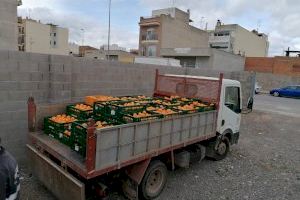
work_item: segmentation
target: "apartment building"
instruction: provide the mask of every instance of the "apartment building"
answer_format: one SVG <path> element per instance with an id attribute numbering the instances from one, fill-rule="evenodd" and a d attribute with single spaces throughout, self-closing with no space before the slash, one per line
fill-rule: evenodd
<path id="1" fill-rule="evenodd" d="M 17 50 L 18 45 L 17 44 L 18 39 L 17 26 L 17 6 L 21 6 L 22 2 L 21 0 L 0 0 L 0 50 Z"/>
<path id="2" fill-rule="evenodd" d="M 190 25 L 191 20 L 189 10 L 186 12 L 173 7 L 174 8 L 169 8 L 157 10 L 152 10 L 152 17 L 141 17 L 139 24 L 140 28 L 139 45 L 139 55 L 142 56 L 158 57 L 161 56 L 161 50 L 165 48 L 206 48 L 209 46 L 208 43 L 209 35 L 206 31 L 202 30 Z"/>
<path id="3" fill-rule="evenodd" d="M 210 48 L 214 48 L 226 51 L 231 53 L 249 57 L 267 57 L 269 48 L 268 36 L 264 33 L 260 33 L 256 30 L 250 31 L 244 28 L 237 24 L 222 24 L 219 19 L 214 30 L 210 32 L 209 41 Z"/>
<path id="4" fill-rule="evenodd" d="M 23 51 L 27 52 L 47 54 L 64 55 L 69 55 L 69 46 L 68 42 L 69 38 L 69 32 L 67 28 L 63 28 L 53 24 L 43 24 L 39 21 L 33 20 L 28 18 L 24 19 L 18 18 L 18 26 L 19 36 L 18 41 L 19 51 Z"/>

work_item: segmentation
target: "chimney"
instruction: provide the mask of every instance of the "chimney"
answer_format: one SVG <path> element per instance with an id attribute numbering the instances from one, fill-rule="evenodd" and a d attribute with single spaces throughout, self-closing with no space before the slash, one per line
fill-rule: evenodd
<path id="1" fill-rule="evenodd" d="M 219 18 L 217 21 L 216 27 L 222 26 L 221 25 L 221 20 Z"/>

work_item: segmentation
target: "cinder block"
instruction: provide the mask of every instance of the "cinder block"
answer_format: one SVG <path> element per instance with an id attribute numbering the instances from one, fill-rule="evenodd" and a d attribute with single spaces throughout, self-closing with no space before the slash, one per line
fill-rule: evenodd
<path id="1" fill-rule="evenodd" d="M 0 81 L 0 91 L 4 91 L 17 90 L 18 88 L 18 82 L 12 81 Z"/>
<path id="2" fill-rule="evenodd" d="M 28 114 L 27 110 L 17 110 L 19 111 L 14 111 L 10 112 L 11 116 L 11 117 L 14 122 L 20 120 L 27 120 L 28 116 Z"/>
<path id="3" fill-rule="evenodd" d="M 9 100 L 14 101 L 24 101 L 28 100 L 29 97 L 32 96 L 32 91 L 8 91 L 9 95 Z"/>
<path id="4" fill-rule="evenodd" d="M 9 58 L 9 51 L 5 50 L 0 50 L 0 60 L 3 61 L 7 61 Z"/>
<path id="5" fill-rule="evenodd" d="M 0 73 L 5 72 L 16 72 L 18 69 L 18 62 L 9 60 L 4 60 L 0 62 Z"/>
<path id="6" fill-rule="evenodd" d="M 63 83 L 57 82 L 50 82 L 50 84 L 49 85 L 51 90 L 63 90 Z"/>
<path id="7" fill-rule="evenodd" d="M 18 51 L 9 51 L 9 59 L 12 60 L 16 60 L 21 62 L 22 61 L 28 61 L 30 58 L 30 53 Z"/>
<path id="8" fill-rule="evenodd" d="M 50 70 L 50 66 L 48 62 L 39 62 L 38 65 L 38 71 L 41 72 L 49 72 Z"/>
<path id="9" fill-rule="evenodd" d="M 38 63 L 42 62 L 44 63 L 46 63 L 44 62 L 49 63 L 49 55 L 45 54 L 31 53 L 30 52 L 29 57 L 31 62 Z"/>
<path id="10" fill-rule="evenodd" d="M 31 74 L 28 72 L 11 72 L 10 74 L 12 82 L 13 81 L 30 81 L 31 79 Z"/>
<path id="11" fill-rule="evenodd" d="M 43 73 L 39 72 L 33 72 L 31 73 L 30 74 L 31 78 L 29 79 L 32 81 L 42 81 L 43 79 Z"/>
<path id="12" fill-rule="evenodd" d="M 50 82 L 38 82 L 38 89 L 41 90 L 46 90 L 50 89 Z"/>
<path id="13" fill-rule="evenodd" d="M 11 100 L 13 101 L 4 102 L 0 103 L 0 109 L 2 112 L 9 111 L 23 110 L 27 108 L 27 100 L 25 101 L 15 101 Z"/>
<path id="14" fill-rule="evenodd" d="M 65 82 L 71 82 L 71 74 L 63 73 L 50 73 L 50 81 Z"/>
<path id="15" fill-rule="evenodd" d="M 11 79 L 11 73 L 7 72 L 1 72 L 0 75 L 0 81 L 10 81 Z"/>
<path id="16" fill-rule="evenodd" d="M 31 91 L 39 89 L 38 88 L 38 86 L 39 82 L 19 82 L 19 86 L 18 89 L 21 90 L 31 90 Z"/>
<path id="17" fill-rule="evenodd" d="M 55 73 L 63 73 L 64 71 L 64 65 L 60 63 L 54 63 L 56 64 L 51 63 L 50 66 L 50 72 Z"/>
<path id="18" fill-rule="evenodd" d="M 37 72 L 38 70 L 38 63 L 36 63 L 28 61 L 27 62 L 25 61 L 21 62 L 19 62 L 18 65 L 19 66 L 18 69 L 20 72 Z"/>
<path id="19" fill-rule="evenodd" d="M 9 99 L 8 91 L 0 91 L 0 102 L 8 101 Z"/>

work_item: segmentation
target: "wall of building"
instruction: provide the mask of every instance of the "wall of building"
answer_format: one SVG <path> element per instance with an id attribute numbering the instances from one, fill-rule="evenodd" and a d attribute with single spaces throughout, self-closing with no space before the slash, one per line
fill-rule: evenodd
<path id="1" fill-rule="evenodd" d="M 203 31 L 194 27 L 183 21 L 176 18 L 174 19 L 168 16 L 162 15 L 161 18 L 162 33 L 161 34 L 161 48 L 199 48 L 208 47 L 208 43 L 209 35 L 206 31 Z"/>
<path id="2" fill-rule="evenodd" d="M 245 57 L 244 57 L 237 55 L 232 54 L 221 50 L 213 49 L 212 50 L 212 55 L 210 59 L 212 60 L 212 68 L 213 70 L 230 71 L 244 71 L 245 61 Z"/>
<path id="3" fill-rule="evenodd" d="M 0 3 L 0 50 L 17 50 L 18 46 L 18 42 L 17 27 L 17 4 L 18 6 L 17 0 L 1 0 Z"/>
<path id="4" fill-rule="evenodd" d="M 261 86 L 263 91 L 270 91 L 271 89 L 284 87 L 290 85 L 300 85 L 300 77 L 284 75 L 275 74 L 267 73 L 256 73 L 256 80 L 260 86 Z"/>
<path id="5" fill-rule="evenodd" d="M 281 75 L 296 76 L 300 76 L 300 58 L 286 57 L 273 57 L 265 58 L 251 57 L 247 57 L 246 59 L 245 66 L 245 70 L 266 73 L 271 73 Z"/>
<path id="6" fill-rule="evenodd" d="M 8 51 L 0 51 L 0 134 L 4 145 L 18 160 L 21 166 L 26 163 L 25 147 L 27 135 L 27 100 L 29 96 L 33 96 L 38 103 L 73 102 L 83 101 L 85 95 L 91 95 L 99 94 L 114 95 L 135 95 L 139 94 L 152 95 L 154 87 L 155 73 L 155 69 L 159 69 L 160 73 L 164 73 L 219 76 L 219 72 L 210 70 L 188 69 L 174 67 L 139 64 L 124 64 L 116 62 L 110 62 L 93 59 L 81 58 L 66 56 L 50 55 Z M 225 72 L 225 77 L 240 80 L 243 84 L 249 84 L 251 76 L 250 72 Z M 242 94 L 247 94 L 251 91 L 244 90 Z"/>
<path id="7" fill-rule="evenodd" d="M 33 21 L 29 20 L 25 20 L 25 43 L 26 41 L 25 47 L 25 51 L 27 52 L 38 53 L 46 54 L 63 55 L 69 55 L 69 49 L 68 40 L 69 36 L 68 29 L 57 27 L 56 30 L 56 44 L 54 48 L 50 43 L 51 39 L 50 35 L 51 31 L 51 26 L 43 24 Z"/>
<path id="8" fill-rule="evenodd" d="M 259 37 L 255 34 L 251 32 L 250 32 L 242 27 L 238 26 L 236 26 L 234 33 L 233 50 L 235 54 L 239 54 L 240 53 L 248 57 L 264 57 L 268 56 L 267 51 L 268 53 L 268 44 L 265 38 Z"/>

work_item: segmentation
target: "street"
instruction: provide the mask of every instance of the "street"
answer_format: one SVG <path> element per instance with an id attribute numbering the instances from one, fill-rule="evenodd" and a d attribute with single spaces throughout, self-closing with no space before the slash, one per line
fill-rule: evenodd
<path id="1" fill-rule="evenodd" d="M 255 95 L 254 102 L 254 110 L 266 111 L 267 112 L 285 115 L 288 116 L 300 117 L 300 99 L 287 98 L 283 97 L 275 97 L 270 95 L 260 94 L 259 95 Z"/>
<path id="2" fill-rule="evenodd" d="M 217 199 L 234 200 L 248 199 L 259 200 L 298 200 L 300 195 L 300 127 L 299 123 L 300 119 L 299 113 L 300 101 L 296 99 L 277 98 L 264 95 L 258 95 L 255 99 L 255 110 L 251 113 L 243 115 L 240 140 L 238 145 L 232 146 L 231 152 L 226 159 L 216 162 L 209 160 L 205 160 L 200 163 L 193 164 L 189 169 L 179 169 L 169 173 L 169 178 L 165 189 L 158 200 L 180 200 L 184 199 L 189 200 L 213 200 Z M 45 200 L 53 200 L 55 199 L 35 178 L 30 176 L 30 172 L 26 169 L 22 169 L 22 182 L 21 199 L 26 200 L 36 199 Z M 119 200 L 125 199 L 117 194 L 112 199 Z M 273 111 L 274 107 L 279 111 Z"/>

